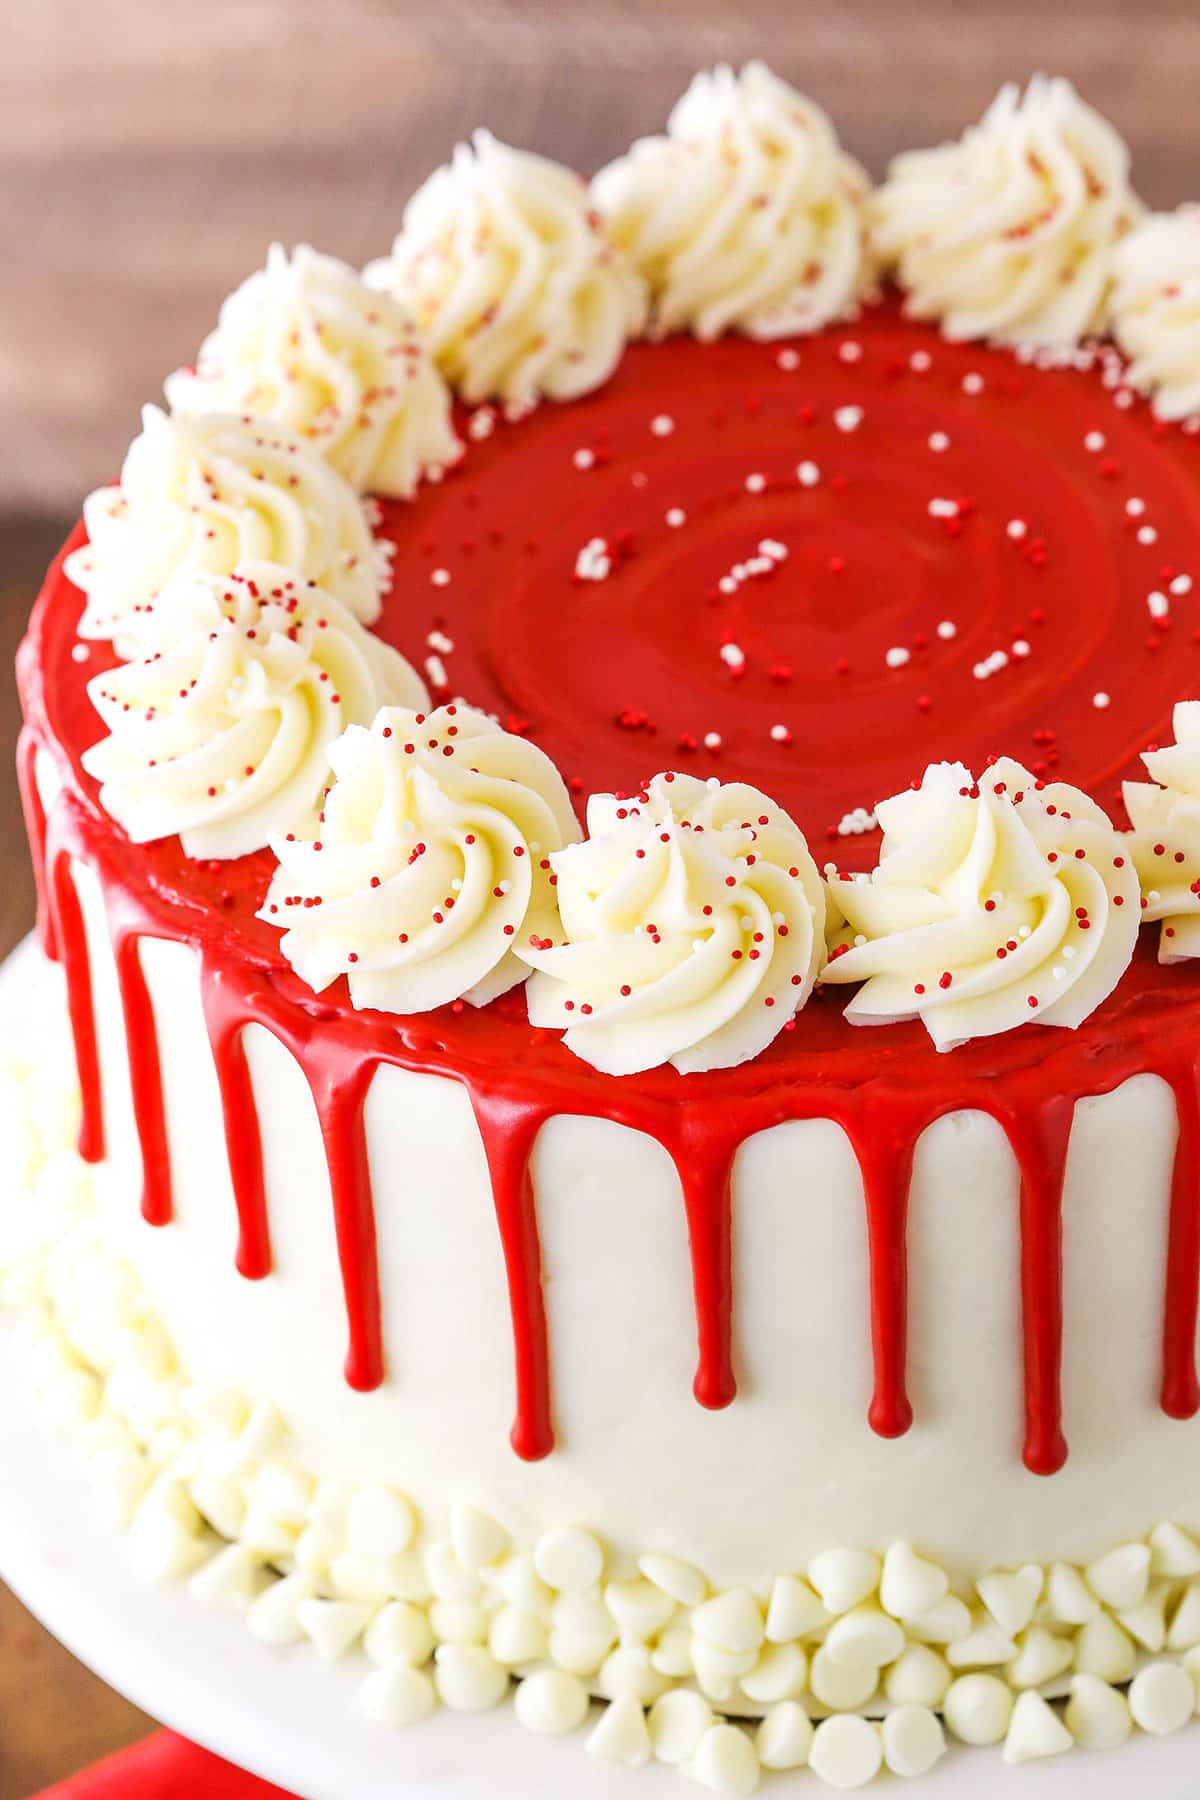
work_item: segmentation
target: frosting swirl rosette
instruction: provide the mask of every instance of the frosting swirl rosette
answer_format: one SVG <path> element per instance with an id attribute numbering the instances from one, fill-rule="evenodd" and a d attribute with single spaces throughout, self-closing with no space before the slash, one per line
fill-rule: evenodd
<path id="1" fill-rule="evenodd" d="M 1123 794 L 1132 829 L 1126 841 L 1143 890 L 1142 917 L 1145 921 L 1162 921 L 1159 943 L 1159 961 L 1169 963 L 1200 955 L 1200 701 L 1184 701 L 1175 706 L 1173 717 L 1175 744 L 1145 752 L 1142 759 L 1153 781 L 1124 783 Z"/>
<path id="2" fill-rule="evenodd" d="M 451 424 L 449 392 L 429 356 L 413 320 L 395 298 L 369 289 L 354 269 L 302 245 L 290 255 L 278 243 L 270 248 L 265 268 L 250 276 L 222 305 L 217 326 L 201 346 L 195 367 L 177 370 L 166 382 L 166 396 L 176 411 L 247 412 L 272 419 L 319 450 L 359 490 L 409 498 L 424 471 L 453 463 L 462 451 Z"/>
<path id="3" fill-rule="evenodd" d="M 151 616 L 158 641 L 144 660 L 122 664 L 91 679 L 87 691 L 109 734 L 85 753 L 82 766 L 101 783 L 100 802 L 137 844 L 179 834 L 187 856 L 231 858 L 262 848 L 275 835 L 314 827 L 329 772 L 329 748 L 350 722 L 369 720 L 386 702 L 424 703 L 424 686 L 404 658 L 366 630 L 334 597 L 270 564 L 245 564 L 226 577 L 184 570 L 166 585 Z"/>
<path id="4" fill-rule="evenodd" d="M 445 379 L 471 404 L 494 396 L 522 408 L 544 395 L 565 401 L 599 386 L 612 374 L 628 338 L 640 332 L 645 318 L 644 284 L 607 238 L 579 177 L 558 163 L 506 146 L 481 130 L 428 179 L 408 203 L 390 256 L 370 265 L 364 273 L 369 284 L 392 292 L 411 310 Z"/>
<path id="5" fill-rule="evenodd" d="M 343 477 L 314 449 L 289 436 L 270 420 L 227 414 L 172 414 L 150 405 L 143 412 L 143 431 L 128 448 L 119 486 L 95 490 L 83 504 L 89 542 L 66 558 L 65 573 L 88 597 L 78 633 L 85 638 L 112 639 L 121 656 L 138 655 L 139 630 L 171 576 L 181 569 L 227 575 L 241 563 L 268 560 L 322 586 L 365 624 L 375 621 L 387 576 L 389 548 L 373 540 L 364 504 Z"/>
<path id="6" fill-rule="evenodd" d="M 870 874 L 830 877 L 831 947 L 822 982 L 864 984 L 846 1007 L 846 1017 L 858 1025 L 920 1018 L 939 1051 L 1030 1022 L 1075 1028 L 1109 995 L 1132 958 L 1139 922 L 1139 887 L 1127 846 L 1098 806 L 1078 790 L 1063 783 L 1042 784 L 1017 762 L 1002 757 L 977 782 L 961 763 L 940 763 L 928 767 L 920 786 L 879 804 L 875 813 L 884 834 L 879 866 Z"/>
<path id="7" fill-rule="evenodd" d="M 1200 205 L 1192 205 L 1145 219 L 1120 245 L 1114 259 L 1115 285 L 1112 306 L 1114 336 L 1131 361 L 1127 377 L 1132 384 L 1152 396 L 1155 413 L 1171 421 L 1200 415 Z"/>
<path id="8" fill-rule="evenodd" d="M 851 314 L 871 279 L 863 206 L 870 184 L 865 172 L 842 151 L 825 112 L 756 61 L 737 73 L 726 65 L 697 75 L 670 115 L 666 135 L 643 139 L 594 178 L 591 192 L 613 238 L 647 279 L 651 291 L 655 336 L 689 327 L 699 339 L 712 339 L 732 327 L 764 340 L 807 331 Z"/>
<path id="9" fill-rule="evenodd" d="M 380 712 L 370 727 L 353 726 L 331 747 L 329 758 L 335 778 L 327 797 L 317 840 L 278 839 L 271 845 L 280 863 L 259 916 L 283 930 L 281 949 L 299 976 L 317 993 L 345 973 L 353 1005 L 410 1015 L 461 999 L 480 1006 L 526 979 L 528 971 L 512 952 L 519 943 L 560 935 L 552 856 L 580 834 L 564 783 L 549 758 L 528 740 L 504 731 L 484 713 L 451 704 L 429 714 L 394 707 Z"/>
<path id="10" fill-rule="evenodd" d="M 1129 152 L 1114 128 L 1082 101 L 1068 80 L 1035 76 L 1022 98 L 1015 84 L 1004 87 L 983 118 L 957 142 L 898 155 L 871 203 L 874 249 L 896 269 L 910 316 L 939 320 L 950 339 L 982 338 L 1032 347 L 1064 348 L 1106 325 L 1114 246 L 1140 215 L 1141 207 L 1129 184 Z"/>
<path id="11" fill-rule="evenodd" d="M 588 839 L 553 856 L 565 943 L 522 943 L 517 954 L 536 971 L 528 989 L 529 1018 L 535 1025 L 565 1029 L 568 1048 L 607 1074 L 626 1075 L 669 1062 L 682 1073 L 733 1066 L 755 1057 L 787 1024 L 811 993 L 823 946 L 824 903 L 821 882 L 802 833 L 788 816 L 753 787 L 668 773 L 655 776 L 639 799 L 593 794 L 587 807 Z"/>

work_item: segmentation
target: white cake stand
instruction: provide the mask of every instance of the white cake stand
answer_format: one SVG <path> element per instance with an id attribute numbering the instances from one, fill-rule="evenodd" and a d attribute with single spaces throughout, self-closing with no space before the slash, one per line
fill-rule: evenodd
<path id="1" fill-rule="evenodd" d="M 361 1717 L 354 1701 L 367 1664 L 357 1656 L 326 1666 L 307 1643 L 281 1652 L 259 1644 L 235 1616 L 210 1609 L 181 1586 L 145 1585 L 131 1572 L 120 1537 L 102 1524 L 66 1447 L 36 1430 L 22 1403 L 23 1374 L 15 1330 L 0 1324 L 0 1577 L 69 1650 L 141 1709 L 221 1756 L 309 1800 L 601 1800 L 683 1800 L 700 1790 L 660 1765 L 635 1771 L 600 1763 L 583 1754 L 582 1732 L 567 1740 L 538 1739 L 523 1731 L 507 1706 L 480 1717 L 439 1713 L 417 1727 L 394 1734 Z M 1117 1752 L 1074 1752 L 1050 1762 L 1010 1769 L 995 1751 L 952 1750 L 929 1776 L 887 1788 L 917 1800 L 1073 1800 L 1128 1800 L 1131 1793 L 1159 1800 L 1195 1800 L 1200 1791 L 1200 1727 L 1194 1726 L 1168 1739 L 1137 1738 Z M 27 940 L 0 969 L 0 1029 L 16 1023 L 38 956 Z M 781 1796 L 828 1793 L 810 1773 L 770 1777 L 764 1791 Z"/>

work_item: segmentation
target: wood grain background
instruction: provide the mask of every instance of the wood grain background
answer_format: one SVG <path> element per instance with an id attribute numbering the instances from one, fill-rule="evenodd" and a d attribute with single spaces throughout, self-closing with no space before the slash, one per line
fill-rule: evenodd
<path id="1" fill-rule="evenodd" d="M 1200 196 L 1200 8 L 1194 0 L 878 0 L 657 0 L 441 0 L 392 5 L 383 0 L 8 0 L 0 68 L 0 218 L 5 226 L 0 302 L 0 740 L 9 745 L 17 729 L 10 660 L 40 572 L 86 488 L 110 477 L 166 371 L 191 357 L 225 293 L 260 262 L 270 240 L 308 241 L 359 263 L 389 246 L 407 193 L 477 123 L 585 169 L 597 167 L 639 134 L 654 129 L 698 65 L 760 55 L 828 107 L 846 143 L 877 176 L 895 150 L 954 134 L 983 108 L 1001 82 L 1042 68 L 1069 74 L 1134 145 L 1136 183 L 1151 204 Z M 16 1800 L 145 1730 L 146 1723 L 51 1643 L 0 1588 L 0 1800 Z M 29 927 L 33 902 L 12 784 L 0 781 L 0 954 Z"/>

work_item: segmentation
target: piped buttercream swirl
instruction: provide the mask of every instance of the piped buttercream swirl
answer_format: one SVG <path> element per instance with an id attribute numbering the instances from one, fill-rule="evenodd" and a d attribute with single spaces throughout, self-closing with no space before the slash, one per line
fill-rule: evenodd
<path id="1" fill-rule="evenodd" d="M 535 1025 L 565 1029 L 569 1049 L 608 1074 L 626 1075 L 669 1062 L 682 1072 L 734 1066 L 760 1053 L 809 997 L 821 956 L 824 910 L 821 882 L 802 833 L 787 815 L 753 787 L 667 773 L 655 777 L 639 798 L 593 795 L 587 808 L 588 840 L 550 858 L 557 878 L 563 942 L 520 946 L 519 955 L 536 971 L 528 989 L 529 1018 Z"/>
<path id="2" fill-rule="evenodd" d="M 481 130 L 421 187 L 408 204 L 390 256 L 367 267 L 366 281 L 396 295 L 413 313 L 446 380 L 471 404 L 495 397 L 522 408 L 545 396 L 564 401 L 596 388 L 611 376 L 628 339 L 643 328 L 646 303 L 643 281 L 611 244 L 578 176 L 559 164 L 507 146 Z"/>
<path id="3" fill-rule="evenodd" d="M 1016 761 L 1001 758 L 977 782 L 961 763 L 931 764 L 919 787 L 878 804 L 876 815 L 884 834 L 880 862 L 871 874 L 832 876 L 828 884 L 831 922 L 829 958 L 821 979 L 827 983 L 863 983 L 845 1010 L 856 1025 L 920 1018 L 939 1051 L 1030 1022 L 1075 1027 L 1109 995 L 1132 958 L 1139 922 L 1139 888 L 1127 847 L 1099 807 L 1073 786 L 1040 783 Z"/>
<path id="4" fill-rule="evenodd" d="M 170 578 L 180 569 L 226 576 L 240 564 L 264 560 L 288 569 L 298 579 L 316 581 L 365 624 L 375 621 L 387 579 L 389 547 L 374 542 L 364 502 L 319 453 L 266 419 L 228 414 L 171 414 L 150 405 L 143 410 L 143 429 L 127 451 L 119 486 L 95 490 L 83 504 L 89 542 L 67 557 L 65 573 L 88 597 L 78 632 L 85 638 L 112 639 L 121 656 L 138 655 L 141 628 Z"/>
<path id="5" fill-rule="evenodd" d="M 863 206 L 870 184 L 865 172 L 840 149 L 832 124 L 822 110 L 756 61 L 736 73 L 727 65 L 697 75 L 670 115 L 666 135 L 643 139 L 594 178 L 592 195 L 614 239 L 648 280 L 657 336 L 688 327 L 703 340 L 733 328 L 766 339 L 808 331 L 851 314 L 871 279 Z"/>
<path id="6" fill-rule="evenodd" d="M 1131 361 L 1127 377 L 1133 385 L 1151 395 L 1155 413 L 1172 421 L 1200 415 L 1200 205 L 1188 205 L 1172 213 L 1149 216 L 1121 242 L 1114 259 L 1115 283 L 1112 307 L 1114 336 Z"/>
<path id="7" fill-rule="evenodd" d="M 1036 76 L 1023 94 L 1012 84 L 1003 88 L 981 121 L 957 142 L 898 155 L 871 202 L 873 244 L 883 260 L 894 267 L 912 317 L 940 320 L 945 335 L 953 339 L 981 338 L 1031 347 L 1065 348 L 1106 326 L 1114 247 L 1142 212 L 1129 182 L 1129 153 L 1115 128 L 1082 101 L 1068 80 Z"/>
<path id="8" fill-rule="evenodd" d="M 272 419 L 319 450 L 358 490 L 409 498 L 423 473 L 452 464 L 462 451 L 451 424 L 449 392 L 429 356 L 413 319 L 394 297 L 370 289 L 350 266 L 302 245 L 289 254 L 278 243 L 270 248 L 265 268 L 252 275 L 223 302 L 216 328 L 200 347 L 195 367 L 177 370 L 166 382 L 166 396 L 176 411 L 247 412 Z"/>
<path id="9" fill-rule="evenodd" d="M 1127 840 L 1143 893 L 1142 919 L 1149 922 L 1162 921 L 1158 959 L 1166 964 L 1200 955 L 1200 701 L 1184 701 L 1175 706 L 1172 720 L 1176 743 L 1146 752 L 1142 758 L 1152 782 L 1126 782 L 1122 792 L 1132 828 Z"/>
<path id="10" fill-rule="evenodd" d="M 280 948 L 301 978 L 317 992 L 346 974 L 353 1005 L 404 1014 L 422 1012 L 462 998 L 480 1006 L 526 979 L 529 970 L 513 954 L 517 944 L 560 936 L 551 858 L 580 832 L 563 781 L 543 751 L 469 707 L 450 705 L 426 714 L 398 708 L 383 709 L 370 727 L 353 726 L 330 749 L 333 780 L 317 839 L 273 842 L 279 865 L 260 915 L 284 932 Z"/>
<path id="11" fill-rule="evenodd" d="M 244 564 L 227 577 L 184 570 L 167 583 L 151 618 L 155 635 L 143 660 L 123 663 L 89 681 L 88 694 L 108 733 L 84 754 L 83 766 L 100 784 L 100 802 L 137 844 L 179 834 L 186 854 L 195 858 L 242 856 L 263 847 L 276 835 L 310 830 L 316 821 L 329 771 L 329 748 L 349 723 L 369 721 L 388 702 L 423 705 L 426 690 L 401 655 L 365 629 L 336 598 L 271 564 Z"/>

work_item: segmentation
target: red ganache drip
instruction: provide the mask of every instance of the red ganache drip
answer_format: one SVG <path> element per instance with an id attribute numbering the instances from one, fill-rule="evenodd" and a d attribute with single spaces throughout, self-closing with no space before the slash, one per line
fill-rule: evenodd
<path id="1" fill-rule="evenodd" d="M 603 392 L 569 407 L 545 406 L 519 425 L 471 426 L 465 465 L 412 504 L 383 507 L 383 528 L 396 545 L 395 584 L 379 628 L 439 685 L 495 712 L 552 754 L 575 791 L 633 791 L 653 770 L 674 765 L 755 783 L 792 811 L 815 843 L 830 833 L 842 868 L 872 863 L 878 837 L 838 832 L 841 818 L 916 779 L 928 760 L 961 757 L 977 774 L 994 752 L 1079 784 L 1110 808 L 1146 743 L 1169 738 L 1172 702 L 1200 689 L 1187 577 L 1200 540 L 1200 443 L 1157 425 L 1139 402 L 1119 409 L 1095 371 L 1032 371 L 1001 352 L 946 344 L 884 305 L 853 326 L 784 348 L 735 341 L 635 346 Z M 127 1036 L 149 1221 L 170 1220 L 170 1159 L 153 1018 L 136 944 L 143 935 L 193 946 L 220 1093 L 238 1226 L 237 1269 L 252 1280 L 272 1269 L 262 1143 L 242 1034 L 253 1023 L 276 1035 L 306 1074 L 324 1139 L 347 1320 L 347 1381 L 368 1390 L 387 1376 L 374 1221 L 391 1196 L 371 1193 L 363 1106 L 380 1065 L 456 1079 L 467 1089 L 488 1164 L 513 1316 L 515 1453 L 534 1461 L 554 1448 L 552 1367 L 531 1159 L 542 1124 L 559 1113 L 608 1118 L 662 1142 L 677 1168 L 691 1246 L 698 1354 L 694 1394 L 706 1408 L 730 1405 L 737 1393 L 730 1176 L 741 1144 L 780 1123 L 822 1117 L 843 1128 L 863 1174 L 875 1380 L 863 1408 L 881 1437 L 903 1435 L 914 1417 L 906 1386 L 909 1189 L 920 1134 L 947 1113 L 979 1109 L 1000 1124 L 1019 1166 L 1025 1465 L 1050 1475 L 1067 1455 L 1061 1397 L 1063 1172 L 1076 1102 L 1151 1072 L 1171 1086 L 1179 1118 L 1164 1284 L 1162 1409 L 1178 1419 L 1200 1411 L 1195 1349 L 1200 1290 L 1200 966 L 1159 966 L 1149 933 L 1116 992 L 1074 1034 L 1032 1025 L 939 1056 L 916 1021 L 869 1032 L 846 1024 L 842 993 L 820 992 L 761 1057 L 736 1069 L 682 1077 L 667 1067 L 623 1080 L 601 1075 L 528 1023 L 520 989 L 480 1010 L 459 1006 L 407 1019 L 353 1010 L 343 981 L 316 998 L 280 958 L 278 934 L 256 917 L 273 865 L 265 852 L 230 863 L 188 861 L 177 840 L 136 848 L 104 813 L 78 758 L 100 732 L 84 684 L 113 661 L 108 647 L 76 645 L 81 599 L 58 563 L 44 586 L 18 666 L 26 718 L 18 769 L 38 880 L 43 944 L 63 965 L 83 1099 L 81 1153 L 104 1156 L 103 1110 L 88 943 L 70 864 L 86 863 L 104 896 Z M 51 755 L 63 789 L 45 815 L 33 771 L 39 748 Z"/>

